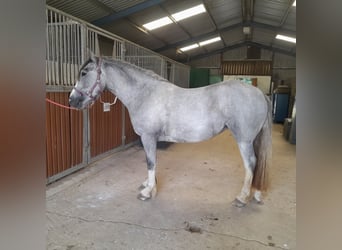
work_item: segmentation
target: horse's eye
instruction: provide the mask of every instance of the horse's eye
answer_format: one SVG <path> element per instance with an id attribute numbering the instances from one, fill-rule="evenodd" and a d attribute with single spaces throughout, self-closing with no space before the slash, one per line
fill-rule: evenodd
<path id="1" fill-rule="evenodd" d="M 88 73 L 86 71 L 81 71 L 81 76 L 84 76 Z"/>

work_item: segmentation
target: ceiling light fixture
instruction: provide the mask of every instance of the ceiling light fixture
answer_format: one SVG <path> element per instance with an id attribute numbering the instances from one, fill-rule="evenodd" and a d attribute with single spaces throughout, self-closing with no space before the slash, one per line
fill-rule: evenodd
<path id="1" fill-rule="evenodd" d="M 179 51 L 183 52 L 197 48 L 201 46 L 204 46 L 215 42 L 220 41 L 222 40 L 220 36 L 218 36 L 204 41 L 198 42 L 200 43 L 195 43 L 191 45 L 186 46 L 179 49 Z"/>
<path id="2" fill-rule="evenodd" d="M 154 21 L 144 24 L 143 23 L 143 27 L 147 29 L 148 30 L 153 30 L 169 24 L 173 22 L 172 21 L 169 17 L 164 17 L 159 19 L 158 19 Z"/>
<path id="3" fill-rule="evenodd" d="M 251 27 L 250 26 L 246 26 L 244 27 L 243 28 L 243 34 L 247 35 L 251 34 Z"/>
<path id="4" fill-rule="evenodd" d="M 296 6 L 296 0 L 295 0 L 292 5 L 292 6 Z"/>
<path id="5" fill-rule="evenodd" d="M 197 15 L 201 13 L 206 12 L 206 10 L 203 4 L 201 4 L 173 14 L 172 13 L 172 18 L 176 21 L 178 21 Z M 145 29 L 149 30 L 153 30 L 167 25 L 173 23 L 173 22 L 170 17 L 166 16 L 166 17 L 161 18 L 142 25 Z"/>
<path id="6" fill-rule="evenodd" d="M 218 36 L 217 37 L 206 40 L 199 43 L 200 46 L 202 46 L 210 44 L 221 40 L 221 38 L 222 37 Z"/>
<path id="7" fill-rule="evenodd" d="M 172 14 L 172 17 L 177 21 L 179 21 L 193 16 L 202 13 L 206 12 L 206 10 L 203 4 L 202 4 L 195 6 L 191 8 L 186 9 L 182 11 Z"/>
<path id="8" fill-rule="evenodd" d="M 291 37 L 287 36 L 281 35 L 278 34 L 276 37 L 276 39 L 278 39 L 293 43 L 296 43 L 296 38 Z"/>
<path id="9" fill-rule="evenodd" d="M 186 46 L 182 48 L 180 48 L 180 51 L 184 52 L 192 49 L 197 48 L 199 47 L 198 43 L 193 44 L 188 46 Z"/>

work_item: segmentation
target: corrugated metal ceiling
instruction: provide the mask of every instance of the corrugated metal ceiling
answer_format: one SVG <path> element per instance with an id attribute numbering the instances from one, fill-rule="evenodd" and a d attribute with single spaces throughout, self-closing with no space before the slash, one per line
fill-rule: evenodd
<path id="1" fill-rule="evenodd" d="M 144 2 L 144 0 L 128 0 L 130 1 L 124 0 L 114 0 L 116 1 L 110 0 L 96 0 L 106 5 L 112 9 L 112 10 L 117 12 L 120 11 L 124 10 L 131 7 Z"/>
<path id="2" fill-rule="evenodd" d="M 237 23 L 242 22 L 241 7 L 241 1 L 229 0 L 218 0 L 216 1 L 206 1 L 206 6 L 209 12 L 210 12 L 214 19 L 218 28 L 222 27 L 226 27 L 232 23 Z"/>
<path id="3" fill-rule="evenodd" d="M 273 49 L 283 53 L 295 56 L 295 45 L 275 39 L 277 33 L 294 36 L 296 32 L 296 7 L 292 6 L 293 0 L 171 0 L 76 0 L 72 1 L 64 0 L 47 0 L 47 4 L 86 21 L 91 22 L 113 33 L 179 61 L 189 60 L 190 57 L 210 55 L 241 46 L 245 46 L 252 43 L 258 46 L 271 50 Z M 166 26 L 152 31 L 140 31 L 143 24 L 165 16 L 170 16 L 174 13 L 202 3 L 205 5 L 207 12 Z M 222 41 L 186 52 L 179 53 L 179 48 L 197 42 L 211 38 L 218 35 L 222 36 Z M 251 26 L 251 35 L 244 35 L 243 26 Z"/>
<path id="4" fill-rule="evenodd" d="M 267 0 L 259 0 L 255 2 L 254 17 L 254 21 L 263 23 L 271 25 L 277 26 L 280 24 L 285 12 L 290 5 L 289 6 L 289 1 L 271 0 L 273 1 Z"/>
<path id="5" fill-rule="evenodd" d="M 71 15 L 79 18 L 86 21 L 90 22 L 99 18 L 103 16 L 107 15 L 111 13 L 111 10 L 104 5 L 100 2 L 96 1 L 81 0 L 75 0 L 71 1 L 65 0 L 46 0 L 47 4 L 58 9 L 63 11 Z"/>

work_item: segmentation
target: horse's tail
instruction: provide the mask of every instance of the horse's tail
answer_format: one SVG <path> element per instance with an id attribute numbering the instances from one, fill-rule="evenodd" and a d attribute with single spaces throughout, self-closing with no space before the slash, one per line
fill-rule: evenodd
<path id="1" fill-rule="evenodd" d="M 265 96 L 268 108 L 267 117 L 264 123 L 262 128 L 256 137 L 253 143 L 255 154 L 257 158 L 253 176 L 252 184 L 252 188 L 262 191 L 266 191 L 269 183 L 268 174 L 269 167 L 271 163 L 272 151 L 272 124 L 271 101 Z"/>

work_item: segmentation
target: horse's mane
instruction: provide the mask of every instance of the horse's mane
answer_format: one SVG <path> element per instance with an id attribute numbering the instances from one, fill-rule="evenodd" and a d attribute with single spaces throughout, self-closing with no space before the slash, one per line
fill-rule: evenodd
<path id="1" fill-rule="evenodd" d="M 111 58 L 105 58 L 105 62 L 109 64 L 115 65 L 123 69 L 124 70 L 128 68 L 130 68 L 134 70 L 144 74 L 154 79 L 161 81 L 169 82 L 168 80 L 152 71 L 152 70 L 145 69 L 137 66 L 126 61 L 118 60 L 119 59 L 114 59 L 110 57 Z"/>

